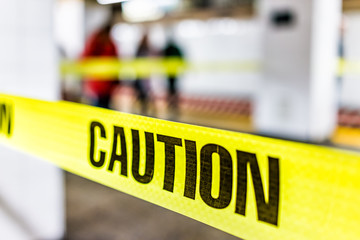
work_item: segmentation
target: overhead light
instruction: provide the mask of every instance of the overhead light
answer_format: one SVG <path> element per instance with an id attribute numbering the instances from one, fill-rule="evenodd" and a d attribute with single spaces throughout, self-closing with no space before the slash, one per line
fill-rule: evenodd
<path id="1" fill-rule="evenodd" d="M 123 12 L 123 16 L 125 20 L 132 22 L 136 22 L 147 21 L 156 20 L 162 18 L 165 14 L 163 10 L 156 4 L 155 5 L 156 1 L 146 0 L 134 0 L 126 2 L 122 4 Z"/>
<path id="2" fill-rule="evenodd" d="M 163 17 L 168 12 L 170 12 L 177 8 L 181 0 L 132 0 L 123 3 L 122 6 L 124 19 L 131 22 L 137 22 L 146 21 L 157 20 Z"/>
<path id="3" fill-rule="evenodd" d="M 118 3 L 126 1 L 127 0 L 97 0 L 98 3 L 103 5 L 110 4 Z"/>

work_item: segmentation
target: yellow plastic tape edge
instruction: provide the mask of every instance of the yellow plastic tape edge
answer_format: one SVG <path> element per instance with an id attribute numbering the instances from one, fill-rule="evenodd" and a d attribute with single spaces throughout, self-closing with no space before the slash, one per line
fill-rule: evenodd
<path id="1" fill-rule="evenodd" d="M 360 155 L 353 152 L 274 139 L 172 122 L 66 102 L 49 102 L 0 94 L 0 143 L 37 156 L 73 173 L 192 218 L 244 239 L 254 240 L 305 239 L 315 240 L 348 239 L 360 239 Z"/>

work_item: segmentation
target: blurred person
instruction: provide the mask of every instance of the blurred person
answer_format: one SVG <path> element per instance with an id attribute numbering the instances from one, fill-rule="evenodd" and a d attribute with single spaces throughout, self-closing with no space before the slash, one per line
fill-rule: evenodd
<path id="1" fill-rule="evenodd" d="M 83 87 L 85 98 L 89 101 L 91 105 L 98 106 L 96 107 L 110 108 L 112 94 L 114 90 L 119 84 L 119 80 L 116 78 L 112 78 L 104 79 L 104 77 L 89 76 L 84 79 Z M 106 24 L 92 35 L 88 40 L 86 44 L 85 49 L 82 55 L 82 59 L 90 58 L 107 57 L 111 57 L 118 58 L 119 54 L 114 42 L 110 34 L 112 26 L 112 17 Z"/>
<path id="2" fill-rule="evenodd" d="M 171 113 L 176 115 L 178 112 L 178 105 L 179 99 L 178 92 L 178 88 L 177 84 L 178 80 L 178 75 L 176 70 L 180 67 L 179 66 L 175 66 L 176 69 L 171 69 L 167 74 L 168 90 L 168 111 Z M 163 50 L 163 55 L 167 60 L 172 61 L 170 60 L 175 60 L 176 64 L 182 61 L 184 57 L 183 56 L 183 52 L 180 48 L 175 42 L 172 36 L 171 36 L 167 42 L 165 47 Z M 175 70 L 175 72 L 171 72 L 174 71 Z"/>
<path id="3" fill-rule="evenodd" d="M 337 94 L 337 104 L 340 109 L 341 105 L 341 95 L 343 82 L 344 74 L 344 67 L 343 67 L 345 59 L 345 38 L 346 24 L 345 19 L 346 18 L 342 17 L 340 25 L 339 37 L 338 44 L 337 55 L 339 59 L 339 61 L 342 65 L 342 67 L 341 67 L 336 80 Z"/>
<path id="4" fill-rule="evenodd" d="M 136 92 L 137 97 L 140 103 L 141 111 L 142 114 L 147 115 L 148 113 L 149 90 L 149 84 L 148 79 L 141 77 L 142 73 L 138 72 L 137 73 L 137 77 L 135 81 L 134 82 L 134 89 Z M 148 33 L 145 33 L 142 38 L 140 42 L 139 46 L 136 52 L 136 58 L 139 59 L 147 58 L 151 56 L 152 52 L 149 43 L 148 37 Z M 143 69 L 142 67 L 139 69 Z"/>
<path id="5" fill-rule="evenodd" d="M 76 76 L 69 74 L 61 74 L 61 99 L 66 101 L 75 102 L 81 102 L 82 88 L 82 84 L 80 80 L 79 82 L 78 76 Z M 59 57 L 61 61 L 61 64 L 64 64 L 71 57 L 67 56 L 67 55 L 65 50 L 63 46 L 59 45 L 58 44 L 58 49 Z"/>

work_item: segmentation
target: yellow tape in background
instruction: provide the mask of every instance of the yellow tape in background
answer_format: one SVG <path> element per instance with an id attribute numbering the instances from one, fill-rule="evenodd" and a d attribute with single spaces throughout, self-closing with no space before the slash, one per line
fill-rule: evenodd
<path id="1" fill-rule="evenodd" d="M 68 75 L 75 75 L 81 77 L 95 77 L 99 80 L 108 80 L 112 78 L 128 79 L 143 78 L 149 77 L 152 74 L 160 74 L 174 76 L 184 73 L 185 71 L 198 72 L 255 72 L 259 71 L 259 63 L 254 61 L 244 60 L 246 61 L 213 61 L 194 63 L 187 62 L 183 59 L 176 57 L 158 58 L 146 58 L 126 59 L 120 60 L 116 58 L 102 57 L 95 57 L 93 58 L 88 58 L 77 61 L 67 60 L 62 61 L 60 67 L 60 72 L 63 76 Z"/>
<path id="2" fill-rule="evenodd" d="M 233 61 L 215 61 L 187 62 L 186 60 L 176 57 L 161 58 L 159 57 L 147 58 L 125 59 L 121 60 L 117 58 L 105 57 L 94 57 L 80 60 L 63 60 L 60 65 L 60 72 L 62 76 L 73 75 L 84 78 L 89 77 L 97 78 L 97 80 L 113 80 L 113 78 L 119 78 L 122 80 L 129 80 L 137 78 L 146 78 L 154 74 L 158 74 L 174 76 L 187 72 L 202 72 L 209 73 L 220 72 L 243 73 L 255 73 L 261 71 L 261 62 L 253 60 Z M 347 74 L 356 75 L 360 74 L 360 61 L 350 61 L 343 59 L 339 59 L 338 64 L 337 73 L 339 76 Z"/>
<path id="3" fill-rule="evenodd" d="M 360 155 L 355 153 L 323 147 L 309 145 L 220 130 L 177 123 L 65 102 L 48 102 L 12 96 L 0 95 L 0 142 L 50 161 L 66 170 L 113 188 L 198 220 L 244 239 L 254 240 L 305 239 L 360 239 Z"/>

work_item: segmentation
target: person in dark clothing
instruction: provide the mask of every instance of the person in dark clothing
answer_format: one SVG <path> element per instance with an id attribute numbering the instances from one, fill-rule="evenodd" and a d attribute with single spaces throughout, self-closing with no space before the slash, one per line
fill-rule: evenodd
<path id="1" fill-rule="evenodd" d="M 137 78 L 134 83 L 134 89 L 135 89 L 137 93 L 137 97 L 140 102 L 141 106 L 141 113 L 145 115 L 147 115 L 148 107 L 148 87 L 148 83 L 146 79 L 140 77 L 138 76 L 142 73 L 137 73 L 138 77 Z M 150 56 L 151 52 L 150 47 L 148 41 L 148 34 L 145 34 L 142 39 L 136 53 L 136 57 L 139 58 L 146 58 Z"/>
<path id="2" fill-rule="evenodd" d="M 176 113 L 178 112 L 178 97 L 179 99 L 177 87 L 178 74 L 176 70 L 172 69 L 172 70 L 168 71 L 167 75 L 168 87 L 168 109 L 173 112 Z M 169 40 L 163 51 L 163 56 L 169 61 L 175 61 L 176 63 L 180 63 L 183 59 L 183 53 L 181 50 L 172 39 L 170 40 Z M 176 69 L 178 68 L 177 66 Z"/>

